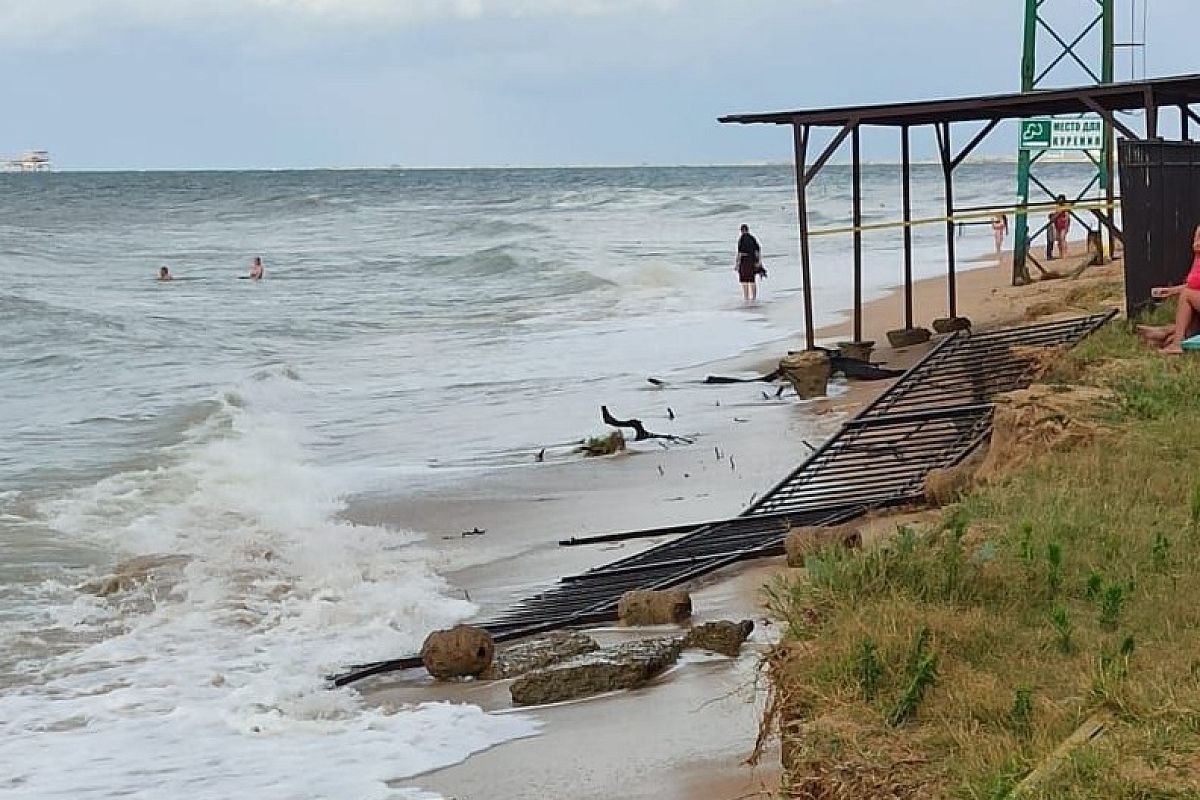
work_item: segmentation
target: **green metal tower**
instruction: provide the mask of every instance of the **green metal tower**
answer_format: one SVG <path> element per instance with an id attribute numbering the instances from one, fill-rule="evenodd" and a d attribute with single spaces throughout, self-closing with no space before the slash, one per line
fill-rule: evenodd
<path id="1" fill-rule="evenodd" d="M 1114 0 L 1023 0 L 1025 7 L 1023 55 L 1021 69 L 1022 92 L 1030 92 L 1055 86 L 1111 83 L 1114 79 L 1115 33 Z M 1018 153 L 1018 206 L 1024 208 L 1029 204 L 1031 184 L 1050 201 L 1059 193 L 1037 175 L 1037 163 L 1046 152 L 1020 149 Z M 1071 199 L 1080 201 L 1097 186 L 1111 204 L 1113 194 L 1113 135 L 1111 126 L 1105 123 L 1102 148 L 1098 159 L 1089 151 L 1088 157 L 1096 167 L 1096 174 L 1084 190 Z M 1027 214 L 1019 212 L 1015 215 L 1014 239 L 1013 284 L 1018 285 L 1031 281 L 1028 270 L 1030 225 Z"/>

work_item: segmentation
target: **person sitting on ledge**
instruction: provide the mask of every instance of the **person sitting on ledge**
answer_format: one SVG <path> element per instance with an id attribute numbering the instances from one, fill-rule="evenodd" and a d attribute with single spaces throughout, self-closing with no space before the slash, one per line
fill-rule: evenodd
<path id="1" fill-rule="evenodd" d="M 1156 287 L 1151 290 L 1151 297 L 1158 299 L 1176 297 L 1178 303 L 1174 325 L 1160 326 L 1137 326 L 1137 332 L 1140 338 L 1148 344 L 1159 347 L 1163 353 L 1178 354 L 1183 352 L 1181 344 L 1188 337 L 1196 334 L 1200 327 L 1200 224 L 1194 231 L 1192 246 L 1194 256 L 1192 266 L 1183 284 L 1166 287 Z"/>

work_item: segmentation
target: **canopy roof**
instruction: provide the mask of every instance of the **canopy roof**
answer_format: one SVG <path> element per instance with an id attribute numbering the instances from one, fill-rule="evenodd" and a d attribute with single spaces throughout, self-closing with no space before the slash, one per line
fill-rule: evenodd
<path id="1" fill-rule="evenodd" d="M 843 126 L 856 122 L 861 125 L 902 126 L 955 122 L 986 121 L 1084 113 L 1124 111 L 1152 106 L 1179 106 L 1200 102 L 1200 74 L 1130 82 L 1030 92 L 911 102 L 767 113 L 727 115 L 718 119 L 722 123 L 757 124 L 792 124 L 812 126 Z"/>

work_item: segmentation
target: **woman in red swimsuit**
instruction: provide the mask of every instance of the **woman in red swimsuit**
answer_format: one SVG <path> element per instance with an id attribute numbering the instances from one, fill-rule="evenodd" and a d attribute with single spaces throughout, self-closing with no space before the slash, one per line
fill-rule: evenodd
<path id="1" fill-rule="evenodd" d="M 1178 304 L 1174 326 L 1140 326 L 1137 332 L 1150 344 L 1161 345 L 1161 352 L 1174 354 L 1183 353 L 1180 343 L 1194 333 L 1200 325 L 1200 226 L 1196 227 L 1193 237 L 1193 263 L 1184 283 L 1176 286 L 1158 287 L 1151 290 L 1151 297 L 1162 299 L 1174 296 L 1178 298 Z"/>

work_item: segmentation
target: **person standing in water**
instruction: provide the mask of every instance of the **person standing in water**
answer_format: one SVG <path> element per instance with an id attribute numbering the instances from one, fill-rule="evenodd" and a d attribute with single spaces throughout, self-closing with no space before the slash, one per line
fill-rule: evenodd
<path id="1" fill-rule="evenodd" d="M 760 272 L 761 248 L 755 237 L 750 234 L 749 227 L 744 224 L 740 226 L 740 235 L 737 246 L 736 268 L 743 293 L 744 302 L 748 304 L 755 303 L 757 296 L 757 288 L 756 279 Z"/>
<path id="2" fill-rule="evenodd" d="M 1060 258 L 1066 258 L 1068 254 L 1067 239 L 1071 224 L 1071 213 L 1065 196 L 1060 194 L 1056 199 L 1057 206 L 1053 218 L 1053 225 Z"/>
<path id="3" fill-rule="evenodd" d="M 264 270 L 261 257 L 254 257 L 248 277 L 253 280 L 261 280 L 264 275 Z"/>
<path id="4" fill-rule="evenodd" d="M 993 232 L 995 244 L 995 251 L 998 256 L 1002 252 L 1003 246 L 1008 233 L 1008 226 L 1006 214 L 997 214 L 992 217 L 991 224 Z"/>
<path id="5" fill-rule="evenodd" d="M 160 268 L 157 280 L 162 281 L 168 281 L 172 280 L 172 276 L 170 272 L 168 267 L 164 265 L 160 267 Z"/>

